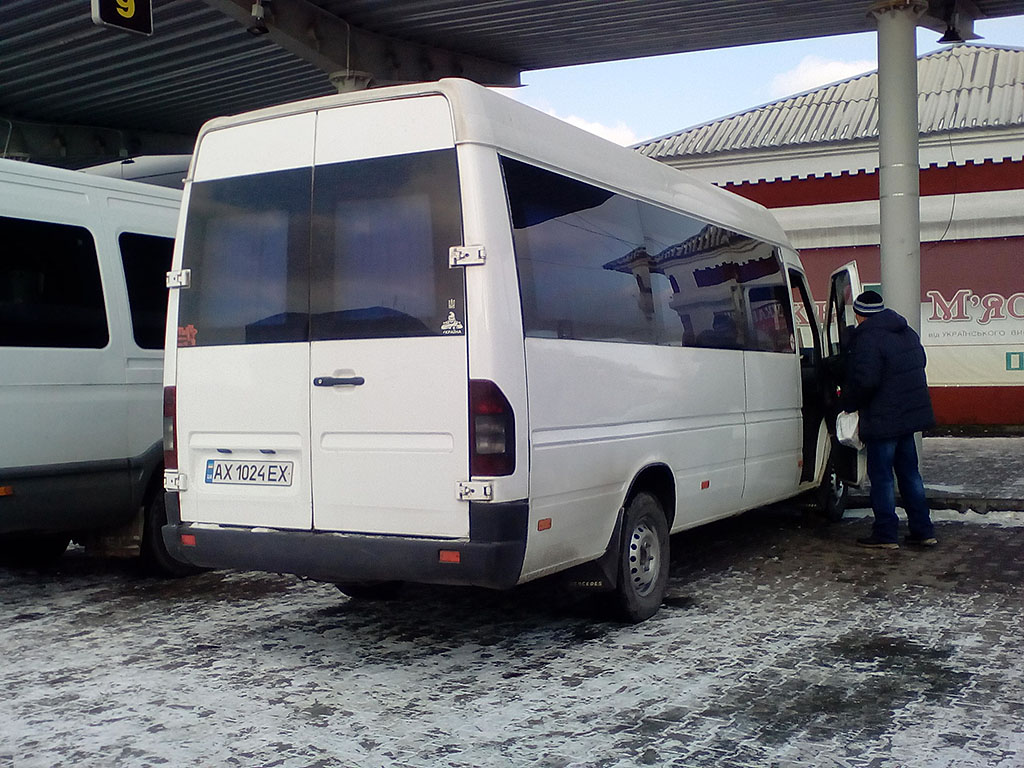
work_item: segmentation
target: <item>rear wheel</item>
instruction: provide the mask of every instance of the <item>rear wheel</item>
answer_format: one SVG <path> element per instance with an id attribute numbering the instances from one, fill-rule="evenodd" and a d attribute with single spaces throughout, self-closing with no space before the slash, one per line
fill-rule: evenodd
<path id="1" fill-rule="evenodd" d="M 140 556 L 144 569 L 151 575 L 164 577 L 179 578 L 203 572 L 205 569 L 178 561 L 170 555 L 164 543 L 161 529 L 167 522 L 165 499 L 163 490 L 157 490 L 146 506 Z"/>
<path id="2" fill-rule="evenodd" d="M 16 567 L 39 567 L 53 564 L 66 550 L 70 542 L 70 537 L 66 534 L 11 534 L 0 537 L 0 565 Z"/>
<path id="3" fill-rule="evenodd" d="M 669 568 L 669 532 L 664 512 L 658 500 L 649 493 L 639 492 L 629 502 L 624 513 L 615 602 L 616 613 L 622 619 L 631 623 L 637 623 L 654 615 L 663 601 L 667 584 Z"/>

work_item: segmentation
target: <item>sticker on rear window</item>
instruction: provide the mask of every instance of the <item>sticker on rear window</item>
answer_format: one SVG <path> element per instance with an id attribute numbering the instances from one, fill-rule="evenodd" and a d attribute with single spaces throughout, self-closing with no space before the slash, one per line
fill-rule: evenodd
<path id="1" fill-rule="evenodd" d="M 454 311 L 449 311 L 447 319 L 440 326 L 443 335 L 457 335 L 463 333 L 464 326 L 455 316 Z"/>
<path id="2" fill-rule="evenodd" d="M 464 325 L 456 318 L 455 311 L 457 304 L 455 299 L 449 299 L 448 304 L 449 313 L 446 320 L 441 324 L 440 329 L 443 335 L 461 335 L 464 331 Z"/>
<path id="3" fill-rule="evenodd" d="M 178 347 L 183 347 L 196 346 L 196 338 L 198 331 L 192 323 L 185 326 L 179 326 L 177 330 L 177 343 Z"/>

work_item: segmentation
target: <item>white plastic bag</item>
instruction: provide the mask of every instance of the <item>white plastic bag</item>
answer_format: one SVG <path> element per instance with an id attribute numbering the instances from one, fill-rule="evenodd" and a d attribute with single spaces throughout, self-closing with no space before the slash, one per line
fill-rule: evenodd
<path id="1" fill-rule="evenodd" d="M 856 411 L 851 413 L 843 411 L 838 414 L 836 421 L 836 434 L 837 438 L 841 444 L 859 450 L 865 447 L 859 437 L 859 415 Z"/>

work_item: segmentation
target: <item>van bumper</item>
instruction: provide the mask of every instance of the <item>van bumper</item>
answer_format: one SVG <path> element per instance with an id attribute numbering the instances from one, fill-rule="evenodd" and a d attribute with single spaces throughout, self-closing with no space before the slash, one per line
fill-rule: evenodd
<path id="1" fill-rule="evenodd" d="M 404 581 L 422 583 L 479 586 L 500 589 L 510 588 L 519 582 L 525 552 L 528 506 L 527 501 L 491 504 L 470 503 L 470 539 L 440 539 L 243 527 L 179 522 L 177 493 L 167 493 L 168 523 L 162 530 L 164 541 L 171 556 L 183 562 L 205 568 L 224 568 L 294 574 L 326 582 Z M 459 563 L 440 562 L 441 550 L 459 552 Z"/>

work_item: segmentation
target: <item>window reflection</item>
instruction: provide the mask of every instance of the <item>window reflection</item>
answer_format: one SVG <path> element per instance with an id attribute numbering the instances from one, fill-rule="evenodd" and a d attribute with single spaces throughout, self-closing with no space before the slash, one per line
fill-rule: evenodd
<path id="1" fill-rule="evenodd" d="M 503 159 L 523 301 L 524 328 L 529 336 L 784 352 L 796 351 L 788 288 L 775 247 L 685 215 L 627 198 L 508 158 Z"/>

